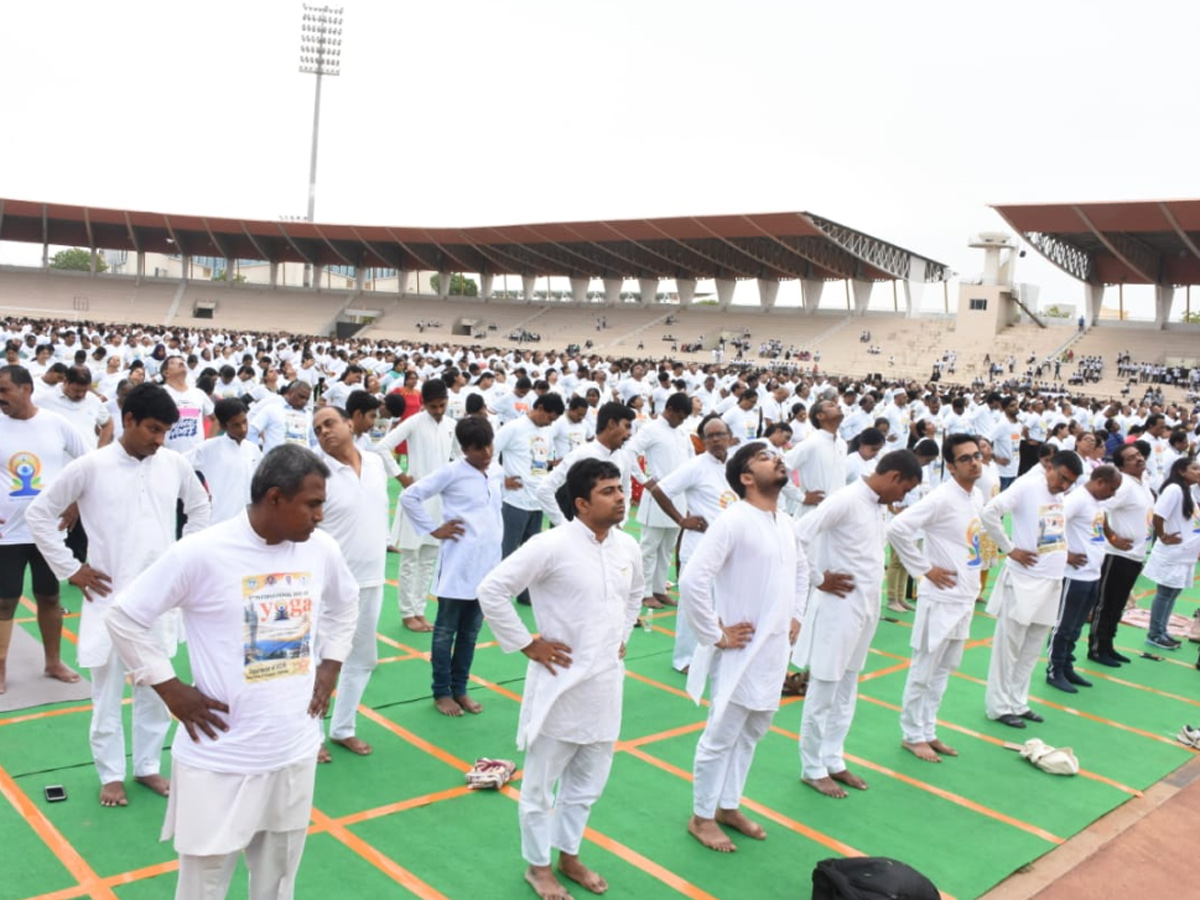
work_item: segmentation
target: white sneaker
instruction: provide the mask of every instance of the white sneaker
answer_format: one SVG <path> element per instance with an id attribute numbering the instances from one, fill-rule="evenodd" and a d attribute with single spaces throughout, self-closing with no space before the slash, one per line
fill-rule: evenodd
<path id="1" fill-rule="evenodd" d="M 1177 736 L 1177 740 L 1184 745 L 1196 749 L 1200 749 L 1200 728 L 1195 728 L 1189 725 L 1184 725 Z"/>

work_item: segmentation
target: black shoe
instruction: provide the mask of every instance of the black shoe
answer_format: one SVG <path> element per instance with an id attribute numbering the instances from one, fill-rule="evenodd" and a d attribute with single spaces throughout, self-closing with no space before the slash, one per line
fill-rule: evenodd
<path id="1" fill-rule="evenodd" d="M 1014 728 L 1022 729 L 1026 728 L 1026 723 L 1021 717 L 1013 714 L 1005 714 L 998 717 L 995 721 Z"/>
<path id="2" fill-rule="evenodd" d="M 1046 678 L 1046 683 L 1051 686 L 1067 693 L 1078 693 L 1078 689 L 1069 681 L 1065 675 L 1052 675 L 1048 674 Z"/>
<path id="3" fill-rule="evenodd" d="M 1119 663 L 1127 664 L 1133 661 L 1130 658 L 1123 655 L 1113 649 L 1108 651 L 1108 655 Z"/>
<path id="4" fill-rule="evenodd" d="M 1044 718 L 1031 710 L 1027 710 L 1020 714 L 1020 718 L 1036 723 L 1040 723 L 1044 722 Z"/>
<path id="5" fill-rule="evenodd" d="M 1099 664 L 1110 667 L 1116 668 L 1120 667 L 1122 663 L 1114 657 L 1107 654 L 1089 652 L 1088 659 Z"/>
<path id="6" fill-rule="evenodd" d="M 1066 668 L 1063 673 L 1064 678 L 1073 685 L 1084 687 L 1092 687 L 1093 683 L 1081 676 L 1072 668 Z"/>

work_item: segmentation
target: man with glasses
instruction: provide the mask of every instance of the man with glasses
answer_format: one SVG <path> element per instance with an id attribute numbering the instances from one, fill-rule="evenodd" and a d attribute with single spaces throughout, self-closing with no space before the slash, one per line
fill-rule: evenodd
<path id="1" fill-rule="evenodd" d="M 961 662 L 980 585 L 983 564 L 981 513 L 984 501 L 975 485 L 982 473 L 982 455 L 975 437 L 961 432 L 948 435 L 941 451 L 950 478 L 893 520 L 887 531 L 889 541 L 913 579 L 920 579 L 917 608 L 910 643 L 913 651 L 903 696 L 901 716 L 902 746 L 921 760 L 940 763 L 942 755 L 956 757 L 958 752 L 938 739 L 936 733 L 937 713 L 949 679 Z"/>
<path id="2" fill-rule="evenodd" d="M 997 617 L 985 699 L 987 717 L 1013 728 L 1026 728 L 1026 721 L 1040 722 L 1044 719 L 1028 707 L 1028 695 L 1032 670 L 1056 620 L 1067 559 L 1067 549 L 1063 495 L 1082 474 L 1082 464 L 1075 452 L 1059 451 L 1051 457 L 1044 477 L 1023 477 L 983 507 L 982 525 L 1008 559 L 992 593 L 986 612 Z M 1004 531 L 1003 515 L 1012 515 L 1012 538 Z"/>
<path id="3" fill-rule="evenodd" d="M 699 424 L 698 433 L 703 440 L 705 452 L 689 460 L 659 482 L 647 486 L 661 509 L 682 531 L 679 554 L 679 572 L 681 576 L 704 532 L 737 498 L 726 478 L 725 466 L 731 435 L 725 422 L 716 414 L 710 414 Z M 676 671 L 687 672 L 696 648 L 696 639 L 685 615 L 676 618 L 676 635 L 672 663 Z M 670 497 L 676 497 L 686 512 L 682 513 Z"/>

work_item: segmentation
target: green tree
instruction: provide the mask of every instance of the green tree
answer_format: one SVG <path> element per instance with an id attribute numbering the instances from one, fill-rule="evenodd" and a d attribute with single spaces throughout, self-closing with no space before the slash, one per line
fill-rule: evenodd
<path id="1" fill-rule="evenodd" d="M 451 276 L 449 295 L 473 297 L 478 296 L 478 286 L 475 280 L 454 272 Z M 438 294 L 440 286 L 440 278 L 439 274 L 432 274 L 430 281 L 432 291 Z"/>
<path id="2" fill-rule="evenodd" d="M 59 251 L 52 257 L 49 267 L 53 269 L 81 271 L 91 271 L 91 253 L 87 250 L 79 248 L 71 248 Z M 104 272 L 109 268 L 101 256 L 97 256 L 96 265 L 96 272 Z"/>
<path id="3" fill-rule="evenodd" d="M 1200 311 L 1185 314 L 1182 318 L 1183 322 L 1195 324 L 1200 324 Z"/>
<path id="4" fill-rule="evenodd" d="M 214 275 L 211 280 L 218 281 L 226 281 L 228 280 L 226 271 L 222 270 L 222 271 Z M 247 281 L 246 276 L 236 273 L 233 279 L 233 283 L 244 283 Z"/>

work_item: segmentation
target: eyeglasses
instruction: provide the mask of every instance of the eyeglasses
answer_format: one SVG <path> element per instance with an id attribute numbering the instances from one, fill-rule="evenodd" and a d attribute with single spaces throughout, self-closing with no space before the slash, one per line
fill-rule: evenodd
<path id="1" fill-rule="evenodd" d="M 965 464 L 974 461 L 982 461 L 984 457 L 982 452 L 977 451 L 973 454 L 959 456 L 954 459 L 955 464 Z"/>

